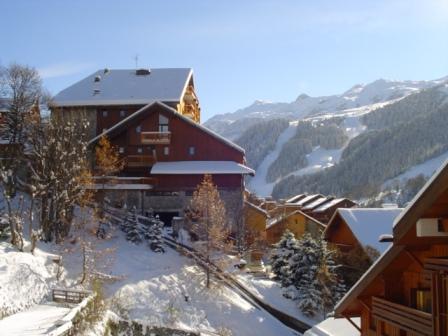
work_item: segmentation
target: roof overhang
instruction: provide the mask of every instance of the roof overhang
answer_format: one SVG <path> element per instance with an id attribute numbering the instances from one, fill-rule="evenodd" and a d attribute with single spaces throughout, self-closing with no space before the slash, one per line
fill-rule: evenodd
<path id="1" fill-rule="evenodd" d="M 189 175 L 222 174 L 255 175 L 255 171 L 252 169 L 242 164 L 232 161 L 175 161 L 173 162 L 158 162 L 154 164 L 151 170 L 151 174 L 156 175 Z"/>
<path id="2" fill-rule="evenodd" d="M 88 100 L 76 100 L 72 101 L 66 100 L 67 101 L 61 100 L 52 100 L 52 107 L 89 107 L 96 106 L 94 107 L 101 106 L 122 106 L 126 105 L 130 106 L 135 105 L 147 105 L 155 102 L 155 100 L 141 99 L 127 99 L 113 100 L 107 99 L 109 100 L 94 100 L 96 101 Z M 166 103 L 178 103 L 181 101 L 178 99 L 160 99 L 159 101 Z"/>

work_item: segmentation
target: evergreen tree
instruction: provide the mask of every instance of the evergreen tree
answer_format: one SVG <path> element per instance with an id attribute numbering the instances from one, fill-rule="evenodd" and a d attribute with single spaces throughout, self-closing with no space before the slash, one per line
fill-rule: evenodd
<path id="1" fill-rule="evenodd" d="M 154 219 L 150 227 L 149 232 L 149 245 L 152 251 L 159 253 L 164 253 L 165 251 L 163 247 L 162 232 L 164 224 L 159 218 L 158 214 Z"/>
<path id="2" fill-rule="evenodd" d="M 290 262 L 293 256 L 298 249 L 298 243 L 293 233 L 288 230 L 286 230 L 279 242 L 275 245 L 271 255 L 271 271 L 275 274 L 275 278 L 281 282 L 283 286 L 287 286 L 291 284 Z"/>
<path id="3" fill-rule="evenodd" d="M 135 206 L 134 206 L 128 214 L 126 218 L 122 223 L 122 229 L 126 234 L 126 238 L 127 240 L 138 244 L 142 241 L 141 233 L 141 229 L 137 219 L 137 210 Z"/>
<path id="4" fill-rule="evenodd" d="M 299 309 L 307 316 L 313 316 L 320 312 L 325 314 L 333 308 L 337 301 L 341 298 L 345 291 L 345 287 L 337 272 L 338 266 L 334 260 L 334 251 L 328 248 L 327 243 L 321 239 L 314 239 L 310 234 L 306 233 L 300 240 L 298 253 L 292 258 L 291 269 L 294 273 L 293 277 L 295 286 L 298 291 L 297 301 Z"/>

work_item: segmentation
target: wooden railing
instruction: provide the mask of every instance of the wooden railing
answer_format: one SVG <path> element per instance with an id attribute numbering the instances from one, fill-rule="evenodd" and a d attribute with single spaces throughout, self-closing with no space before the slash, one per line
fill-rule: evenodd
<path id="1" fill-rule="evenodd" d="M 52 300 L 55 302 L 77 303 L 79 303 L 85 298 L 91 295 L 93 293 L 89 291 L 76 290 L 72 289 L 53 289 L 52 292 Z"/>
<path id="2" fill-rule="evenodd" d="M 155 157 L 151 155 L 128 155 L 126 158 L 126 165 L 129 167 L 148 167 L 153 165 L 156 161 Z"/>
<path id="3" fill-rule="evenodd" d="M 170 144 L 171 134 L 171 132 L 141 132 L 141 140 L 142 144 Z"/>
<path id="4" fill-rule="evenodd" d="M 372 297 L 372 316 L 378 320 L 386 323 L 405 331 L 407 331 L 415 335 L 424 336 L 433 334 L 433 321 L 432 314 L 421 311 L 402 305 L 394 303 L 378 297 Z"/>

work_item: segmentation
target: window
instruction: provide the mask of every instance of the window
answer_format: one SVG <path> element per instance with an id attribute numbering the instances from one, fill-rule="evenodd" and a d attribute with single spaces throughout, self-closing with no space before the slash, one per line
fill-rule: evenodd
<path id="1" fill-rule="evenodd" d="M 103 128 L 102 133 L 105 133 L 107 130 L 107 128 Z"/>
<path id="2" fill-rule="evenodd" d="M 140 125 L 136 127 L 136 132 L 139 133 L 141 132 L 141 125 Z"/>
<path id="3" fill-rule="evenodd" d="M 122 154 L 124 153 L 124 148 L 123 147 L 119 147 L 119 153 Z"/>
<path id="4" fill-rule="evenodd" d="M 169 147 L 164 147 L 164 155 L 169 155 Z"/>
<path id="5" fill-rule="evenodd" d="M 143 152 L 142 148 L 140 146 L 137 150 L 137 151 L 139 154 Z"/>
<path id="6" fill-rule="evenodd" d="M 195 155 L 195 148 L 196 147 L 192 146 L 190 147 L 189 148 L 189 155 L 191 156 Z"/>
<path id="7" fill-rule="evenodd" d="M 431 313 L 432 307 L 432 294 L 430 288 L 414 288 L 412 289 L 411 290 L 411 305 L 415 308 L 421 311 Z"/>
<path id="8" fill-rule="evenodd" d="M 102 112 L 102 116 L 105 117 L 109 116 L 108 115 L 108 111 L 107 110 L 103 110 Z"/>
<path id="9" fill-rule="evenodd" d="M 126 115 L 126 111 L 125 110 L 121 110 L 120 113 L 120 117 L 125 117 Z"/>
<path id="10" fill-rule="evenodd" d="M 163 115 L 160 114 L 159 117 L 159 132 L 169 132 L 169 122 L 168 118 Z"/>

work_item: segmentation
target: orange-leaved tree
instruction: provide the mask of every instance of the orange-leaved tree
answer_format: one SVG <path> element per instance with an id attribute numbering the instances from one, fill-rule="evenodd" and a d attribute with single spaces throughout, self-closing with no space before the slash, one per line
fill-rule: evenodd
<path id="1" fill-rule="evenodd" d="M 209 265 L 212 254 L 215 258 L 215 262 L 226 258 L 225 253 L 230 251 L 232 246 L 229 239 L 230 231 L 228 226 L 225 207 L 217 188 L 213 183 L 211 175 L 204 175 L 204 179 L 198 186 L 191 201 L 189 212 L 191 215 L 189 219 L 193 221 L 192 230 L 196 235 L 199 241 L 196 245 L 197 250 L 201 253 Z M 207 278 L 207 288 L 210 288 L 210 272 L 208 264 L 206 268 Z"/>

